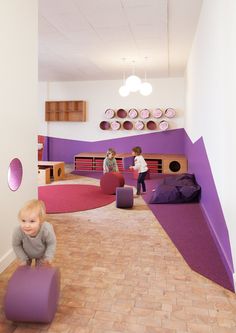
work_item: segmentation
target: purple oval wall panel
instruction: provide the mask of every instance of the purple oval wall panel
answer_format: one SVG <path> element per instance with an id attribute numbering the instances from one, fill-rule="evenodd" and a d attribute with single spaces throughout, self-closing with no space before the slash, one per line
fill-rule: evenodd
<path id="1" fill-rule="evenodd" d="M 8 183 L 9 187 L 12 191 L 16 191 L 20 186 L 22 181 L 23 173 L 23 169 L 21 161 L 17 158 L 14 158 L 10 163 L 8 171 Z"/>

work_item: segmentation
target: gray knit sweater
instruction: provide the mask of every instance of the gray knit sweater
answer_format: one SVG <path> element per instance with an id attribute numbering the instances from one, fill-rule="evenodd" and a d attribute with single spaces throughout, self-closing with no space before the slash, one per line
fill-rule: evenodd
<path id="1" fill-rule="evenodd" d="M 13 248 L 17 258 L 23 262 L 27 261 L 29 259 L 37 259 L 52 260 L 56 249 L 56 237 L 53 228 L 51 224 L 47 222 L 43 222 L 40 229 L 39 233 L 35 237 L 31 237 L 27 235 L 21 230 L 20 225 L 16 228 L 13 234 L 12 243 Z"/>

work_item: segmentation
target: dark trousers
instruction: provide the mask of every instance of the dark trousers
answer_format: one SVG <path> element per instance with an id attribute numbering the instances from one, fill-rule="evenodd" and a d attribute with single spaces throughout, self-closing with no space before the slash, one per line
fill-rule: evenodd
<path id="1" fill-rule="evenodd" d="M 142 191 L 145 192 L 146 192 L 146 188 L 145 181 L 144 182 L 147 172 L 147 171 L 143 172 L 138 174 L 137 185 L 137 194 L 140 194 L 141 188 L 142 185 Z"/>

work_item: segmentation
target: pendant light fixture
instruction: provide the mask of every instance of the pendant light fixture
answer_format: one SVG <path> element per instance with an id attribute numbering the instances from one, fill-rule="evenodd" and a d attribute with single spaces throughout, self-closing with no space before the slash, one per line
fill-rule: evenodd
<path id="1" fill-rule="evenodd" d="M 141 83 L 141 79 L 136 75 L 135 74 L 135 62 L 133 61 L 132 75 L 129 76 L 126 80 L 126 86 L 128 87 L 129 91 L 134 92 L 138 91 L 140 89 Z"/>
<path id="2" fill-rule="evenodd" d="M 141 84 L 140 89 L 140 91 L 139 89 L 141 95 L 146 96 L 150 95 L 152 92 L 152 85 L 148 82 L 147 81 L 147 77 L 146 70 L 147 72 L 146 68 L 147 66 L 146 64 L 145 69 L 144 82 Z M 145 61 L 147 64 L 147 57 L 145 57 Z"/>
<path id="3" fill-rule="evenodd" d="M 141 95 L 146 96 L 150 95 L 151 94 L 153 89 L 151 84 L 147 81 L 146 68 L 145 71 L 144 82 L 142 82 L 140 78 L 136 75 L 135 74 L 135 61 L 132 61 L 132 75 L 131 75 L 125 79 L 125 68 L 123 71 L 123 84 L 119 89 L 119 94 L 123 97 L 127 97 L 130 93 L 131 92 L 137 92 L 139 91 Z M 126 58 L 122 58 L 123 62 L 124 64 L 126 59 Z M 147 61 L 147 57 L 145 57 L 146 62 Z"/>
<path id="4" fill-rule="evenodd" d="M 123 84 L 119 89 L 119 94 L 123 97 L 127 97 L 129 95 L 130 91 L 128 87 L 126 86 L 125 73 L 125 66 L 124 64 L 123 76 Z M 123 62 L 125 65 L 125 60 L 127 59 L 123 58 L 122 57 Z"/>

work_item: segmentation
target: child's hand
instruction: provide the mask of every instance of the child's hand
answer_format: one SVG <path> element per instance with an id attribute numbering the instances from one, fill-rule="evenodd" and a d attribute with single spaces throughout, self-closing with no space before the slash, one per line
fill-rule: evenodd
<path id="1" fill-rule="evenodd" d="M 130 166 L 129 169 L 133 169 L 133 166 Z"/>

